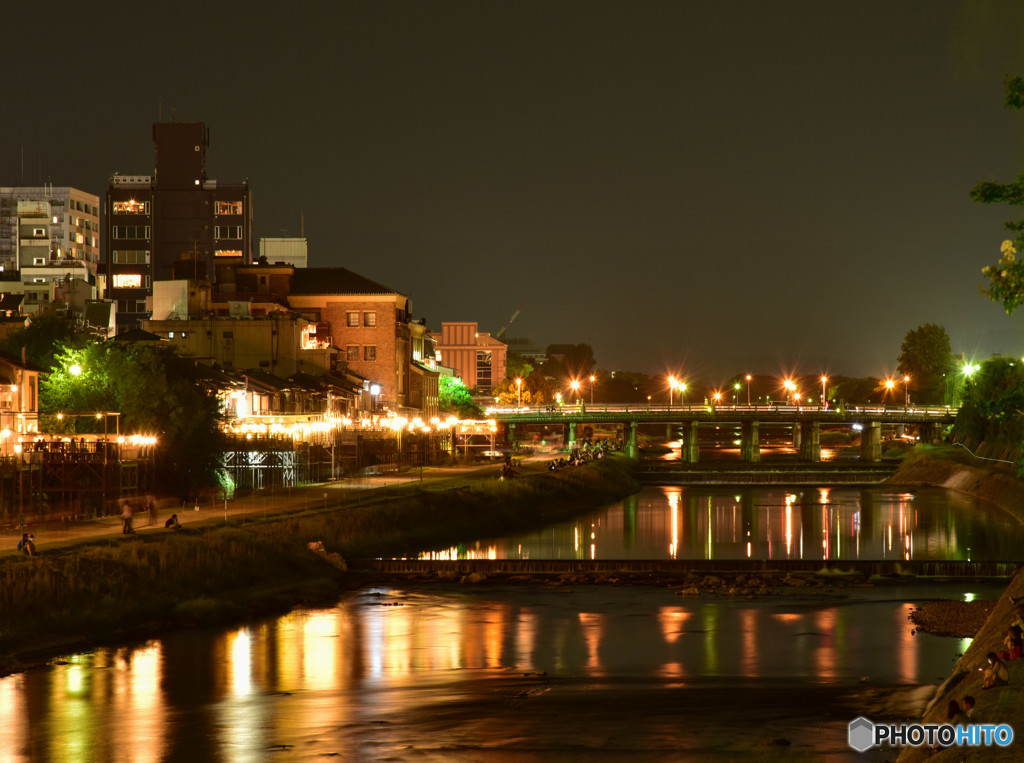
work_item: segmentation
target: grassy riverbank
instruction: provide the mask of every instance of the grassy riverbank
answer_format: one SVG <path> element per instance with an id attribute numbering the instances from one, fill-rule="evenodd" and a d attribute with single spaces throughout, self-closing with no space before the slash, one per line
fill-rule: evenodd
<path id="1" fill-rule="evenodd" d="M 991 651 L 999 652 L 1007 628 L 1015 619 L 1011 597 L 1024 597 L 1024 577 L 1019 571 L 995 605 L 949 677 L 939 688 L 933 701 L 922 716 L 925 723 L 943 723 L 949 700 L 961 702 L 966 695 L 976 699 L 976 722 L 988 724 L 1009 723 L 1018 737 L 1008 748 L 989 747 L 978 751 L 955 747 L 935 753 L 927 747 L 903 749 L 898 759 L 901 763 L 910 763 L 923 760 L 958 761 L 968 758 L 990 761 L 1016 761 L 1021 760 L 1024 730 L 1024 661 L 1009 662 L 1009 685 L 988 690 L 982 690 L 982 673 L 977 669 L 985 664 L 985 655 Z M 926 484 L 959 491 L 990 501 L 1024 523 L 1024 480 L 1018 477 L 1013 467 L 986 466 L 961 450 L 948 447 L 919 447 L 901 466 L 890 482 L 903 485 Z"/>
<path id="2" fill-rule="evenodd" d="M 257 613 L 283 610 L 300 603 L 331 601 L 354 581 L 345 573 L 343 558 L 405 555 L 541 526 L 599 503 L 615 500 L 639 489 L 627 460 L 609 459 L 558 472 L 528 471 L 512 480 L 438 481 L 423 489 L 382 496 L 382 501 L 327 510 L 312 510 L 240 525 L 232 522 L 172 532 L 106 537 L 47 551 L 36 557 L 10 555 L 0 558 L 0 673 L 16 670 L 21 663 L 83 643 L 116 641 L 155 633 L 167 628 L 238 622 Z"/>

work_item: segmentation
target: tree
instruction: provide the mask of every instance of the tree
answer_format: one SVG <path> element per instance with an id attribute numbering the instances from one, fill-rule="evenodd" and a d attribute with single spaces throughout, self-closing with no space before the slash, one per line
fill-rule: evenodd
<path id="1" fill-rule="evenodd" d="M 1024 263 L 1017 259 L 1018 252 L 1024 251 L 1024 219 L 1004 223 L 1004 227 L 1014 234 L 1014 239 L 1002 241 L 1001 256 L 997 263 L 984 267 L 981 273 L 990 280 L 987 286 L 979 286 L 980 292 L 995 302 L 1001 303 L 1007 314 L 1011 315 L 1024 301 Z M 980 203 L 1005 203 L 1015 206 L 1024 206 L 1024 171 L 1013 183 L 999 183 L 992 181 L 977 182 L 970 193 L 971 200 Z M 1017 110 L 1024 108 L 1024 77 L 1010 77 L 1005 82 L 1006 95 L 1004 107 Z"/>
<path id="2" fill-rule="evenodd" d="M 56 347 L 52 370 L 40 383 L 40 413 L 112 411 L 120 412 L 120 430 L 155 435 L 158 443 L 155 458 L 157 485 L 163 491 L 183 495 L 215 484 L 224 444 L 218 401 L 195 385 L 189 372 L 193 362 L 183 359 L 169 346 L 107 343 L 91 343 L 80 349 L 66 345 Z M 105 416 L 95 419 L 91 416 L 58 421 L 55 417 L 48 422 L 49 427 L 82 432 L 103 432 L 109 423 Z"/>
<path id="3" fill-rule="evenodd" d="M 471 419 L 481 418 L 482 412 L 473 400 L 470 392 L 461 379 L 441 375 L 439 379 L 439 408 L 446 413 L 453 413 L 460 418 Z"/>
<path id="4" fill-rule="evenodd" d="M 497 397 L 499 405 L 515 405 L 519 402 L 523 405 L 542 405 L 554 403 L 555 398 L 556 386 L 554 382 L 547 378 L 538 370 L 531 369 L 530 373 L 523 377 L 516 377 L 522 379 L 521 385 L 517 388 L 515 378 L 507 378 L 494 388 L 493 393 Z"/>
<path id="5" fill-rule="evenodd" d="M 83 348 L 92 342 L 86 334 L 76 334 L 74 323 L 66 316 L 54 314 L 45 314 L 32 317 L 27 327 L 12 333 L 0 343 L 0 350 L 20 358 L 24 347 L 27 360 L 46 371 L 54 366 L 54 358 L 62 346 Z"/>
<path id="6" fill-rule="evenodd" d="M 1024 441 L 1024 367 L 1011 360 L 1003 358 L 994 358 L 981 364 L 980 368 L 965 376 L 963 388 L 963 402 L 958 412 L 954 428 L 959 437 L 967 440 L 975 446 L 983 442 L 996 445 L 1008 446 L 1019 449 Z"/>
<path id="7" fill-rule="evenodd" d="M 526 378 L 534 371 L 534 367 L 525 357 L 518 353 L 512 352 L 508 354 L 506 364 L 506 377 L 510 379 L 521 378 Z"/>
<path id="8" fill-rule="evenodd" d="M 897 387 L 904 377 L 909 376 L 913 400 L 924 404 L 941 404 L 945 402 L 946 376 L 953 371 L 954 363 L 950 340 L 944 327 L 936 324 L 926 323 L 907 333 L 902 345 L 897 367 L 900 377 L 897 381 Z"/>

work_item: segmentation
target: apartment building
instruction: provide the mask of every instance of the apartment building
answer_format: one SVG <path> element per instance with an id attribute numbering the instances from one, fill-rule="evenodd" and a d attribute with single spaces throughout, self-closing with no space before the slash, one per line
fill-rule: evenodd
<path id="1" fill-rule="evenodd" d="M 154 281 L 175 279 L 215 279 L 218 262 L 252 262 L 252 197 L 247 182 L 222 183 L 207 177 L 206 160 L 210 133 L 202 122 L 154 123 L 152 132 L 156 159 L 154 175 L 123 175 L 116 173 L 111 177 L 105 202 L 105 269 L 108 276 L 106 297 L 116 301 L 119 332 L 140 326 L 142 320 L 151 317 Z"/>

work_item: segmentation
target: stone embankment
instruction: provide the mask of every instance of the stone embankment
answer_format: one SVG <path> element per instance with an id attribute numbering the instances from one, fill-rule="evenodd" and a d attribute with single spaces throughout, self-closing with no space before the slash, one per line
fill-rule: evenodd
<path id="1" fill-rule="evenodd" d="M 1007 628 L 1015 619 L 1013 599 L 1024 598 L 1024 577 L 1019 571 L 997 602 L 980 602 L 973 606 L 963 602 L 936 602 L 916 613 L 914 619 L 921 629 L 946 635 L 974 636 L 972 643 L 955 666 L 951 675 L 940 687 L 921 718 L 923 723 L 943 723 L 949 700 L 961 702 L 965 696 L 973 696 L 977 702 L 973 722 L 988 724 L 1007 723 L 1014 729 L 1015 742 L 1007 748 L 991 747 L 980 749 L 956 747 L 938 751 L 925 747 L 904 749 L 897 759 L 902 763 L 930 760 L 941 761 L 981 760 L 990 761 L 1020 761 L 1024 756 L 1024 660 L 1009 662 L 1009 685 L 983 690 L 982 669 L 987 652 L 999 652 Z M 967 461 L 965 455 L 948 449 L 918 449 L 901 468 L 890 482 L 905 485 L 933 485 L 966 493 L 993 503 L 1024 523 L 1024 483 L 1011 468 L 993 468 Z"/>

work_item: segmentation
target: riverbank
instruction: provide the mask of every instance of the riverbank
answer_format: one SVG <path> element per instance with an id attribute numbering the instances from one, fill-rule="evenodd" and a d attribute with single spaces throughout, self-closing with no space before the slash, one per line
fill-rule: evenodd
<path id="1" fill-rule="evenodd" d="M 949 701 L 961 702 L 965 696 L 973 696 L 977 704 L 973 722 L 991 724 L 1008 723 L 1018 735 L 1024 735 L 1024 661 L 1009 662 L 1009 685 L 987 690 L 983 689 L 981 668 L 988 652 L 1000 650 L 1007 627 L 1015 620 L 1012 599 L 1024 597 L 1024 576 L 1018 572 L 975 634 L 971 644 L 954 667 L 950 676 L 939 688 L 920 720 L 925 723 L 943 723 Z M 902 485 L 931 485 L 959 491 L 990 501 L 1024 523 L 1024 481 L 1016 476 L 1015 470 L 981 465 L 962 452 L 951 448 L 918 446 L 889 482 Z M 974 759 L 999 762 L 1020 760 L 1022 739 L 1007 747 L 988 747 L 980 749 L 953 747 L 937 753 L 928 748 L 904 748 L 897 759 L 902 763 L 914 763 L 925 760 L 950 761 Z M 941 618 L 942 606 L 935 606 L 929 618 Z M 956 614 L 947 609 L 949 617 Z"/>
<path id="2" fill-rule="evenodd" d="M 272 507 L 242 523 L 235 520 L 187 525 L 183 530 L 95 537 L 44 550 L 38 557 L 0 556 L 0 674 L 81 645 L 144 637 L 170 628 L 224 624 L 302 604 L 334 602 L 341 591 L 361 582 L 346 572 L 344 558 L 406 555 L 485 537 L 540 527 L 599 503 L 616 500 L 639 489 L 627 460 L 612 458 L 549 473 L 541 463 L 524 466 L 515 479 L 470 479 L 436 480 L 361 504 L 277 514 Z"/>

